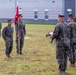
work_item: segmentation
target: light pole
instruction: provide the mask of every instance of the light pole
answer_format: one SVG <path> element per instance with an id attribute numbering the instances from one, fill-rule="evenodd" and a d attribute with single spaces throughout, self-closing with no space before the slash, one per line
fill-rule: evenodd
<path id="1" fill-rule="evenodd" d="M 17 0 L 15 0 L 15 9 L 16 11 Z"/>
<path id="2" fill-rule="evenodd" d="M 18 5 L 18 0 L 15 0 L 15 10 Z"/>

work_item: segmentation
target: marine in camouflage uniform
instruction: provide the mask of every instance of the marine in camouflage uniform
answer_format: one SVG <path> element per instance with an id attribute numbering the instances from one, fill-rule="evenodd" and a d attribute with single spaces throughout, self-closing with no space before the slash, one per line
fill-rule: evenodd
<path id="1" fill-rule="evenodd" d="M 67 67 L 67 52 L 70 48 L 70 40 L 68 34 L 67 24 L 64 22 L 64 15 L 59 15 L 58 20 L 59 24 L 58 22 L 53 33 L 53 36 L 51 36 L 52 38 L 52 42 L 55 38 L 56 40 L 56 57 L 58 61 L 59 67 L 59 71 L 61 72 L 65 72 L 65 71 Z M 61 19 L 62 19 L 62 20 L 61 21 Z"/>
<path id="2" fill-rule="evenodd" d="M 19 14 L 19 27 L 18 24 L 18 20 L 15 25 L 16 33 L 16 44 L 17 52 L 18 54 L 22 54 L 22 50 L 24 43 L 24 37 L 26 34 L 25 24 L 23 23 L 22 18 L 22 14 Z M 19 50 L 18 47 L 18 37 L 20 37 L 20 53 L 17 51 Z"/>
<path id="3" fill-rule="evenodd" d="M 12 26 L 11 26 L 12 24 L 11 20 L 8 20 L 8 26 L 5 27 L 2 32 L 2 36 L 5 42 L 6 50 L 5 52 L 7 57 L 10 57 L 10 53 L 11 53 L 13 46 L 13 31 L 14 31 Z"/>
<path id="4" fill-rule="evenodd" d="M 2 24 L 0 20 L 0 22 L 0 36 L 1 38 L 1 34 Z"/>
<path id="5" fill-rule="evenodd" d="M 71 51 L 69 51 L 69 56 L 70 62 L 72 67 L 75 67 L 75 56 L 76 44 L 76 24 L 73 19 L 73 14 L 69 14 L 69 19 L 68 17 L 69 22 L 68 25 L 70 29 L 69 28 L 70 35 L 70 39 Z"/>

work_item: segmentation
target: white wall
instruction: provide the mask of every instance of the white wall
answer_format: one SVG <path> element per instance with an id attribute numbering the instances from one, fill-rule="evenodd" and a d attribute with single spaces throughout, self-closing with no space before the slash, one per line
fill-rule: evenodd
<path id="1" fill-rule="evenodd" d="M 76 16 L 76 0 L 75 1 L 75 18 Z"/>
<path id="2" fill-rule="evenodd" d="M 54 0 L 56 2 L 54 3 L 52 2 L 53 0 L 21 0 L 17 0 L 20 8 L 22 8 L 22 11 L 19 13 L 22 13 L 24 17 L 24 18 L 29 19 L 33 19 L 34 17 L 34 9 L 38 9 L 39 13 L 38 12 L 39 16 L 39 19 L 44 19 L 45 15 L 45 11 L 44 13 L 45 9 L 48 9 L 49 11 L 49 19 L 57 19 L 58 14 L 61 14 L 62 12 L 62 0 Z M 15 14 L 15 0 L 0 0 L 0 18 L 13 18 Z"/>
<path id="3" fill-rule="evenodd" d="M 0 18 L 13 18 L 15 11 L 14 0 L 10 1 L 11 0 L 0 0 Z"/>

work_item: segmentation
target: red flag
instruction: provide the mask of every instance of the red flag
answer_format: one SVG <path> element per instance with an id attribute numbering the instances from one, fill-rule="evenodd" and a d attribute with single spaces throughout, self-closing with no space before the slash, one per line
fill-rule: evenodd
<path id="1" fill-rule="evenodd" d="M 16 23 L 17 19 L 18 21 L 19 13 L 19 7 L 17 5 L 16 9 L 16 13 L 14 19 L 14 23 Z"/>

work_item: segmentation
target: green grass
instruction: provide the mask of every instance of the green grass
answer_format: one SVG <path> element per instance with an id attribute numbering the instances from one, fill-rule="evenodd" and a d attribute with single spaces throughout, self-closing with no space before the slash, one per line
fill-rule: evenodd
<path id="1" fill-rule="evenodd" d="M 54 74 L 57 70 L 58 72 L 58 65 L 55 57 L 56 57 L 55 51 L 56 53 L 55 47 L 55 43 L 51 44 L 49 43 L 50 41 L 50 37 L 46 38 L 45 36 L 47 32 L 52 31 L 53 31 L 54 27 L 54 25 L 33 25 L 29 24 L 31 25 L 26 24 L 27 35 L 25 35 L 29 37 L 32 39 L 29 39 L 25 40 L 25 42 L 23 50 L 23 55 L 17 55 L 16 52 L 15 36 L 15 31 L 14 34 L 14 43 L 13 50 L 11 54 L 11 56 L 14 58 L 8 59 L 6 58 L 5 53 L 5 44 L 3 39 L 1 37 L 0 40 L 0 75 L 56 75 Z M 76 68 L 70 68 L 69 65 L 69 61 L 68 64 L 67 71 L 65 71 L 69 74 L 67 75 L 76 75 Z M 3 23 L 3 29 L 5 25 L 8 25 L 5 23 Z"/>
<path id="2" fill-rule="evenodd" d="M 45 22 L 26 22 L 26 24 L 31 24 L 36 25 L 40 24 L 38 25 L 55 25 L 57 23 Z"/>

